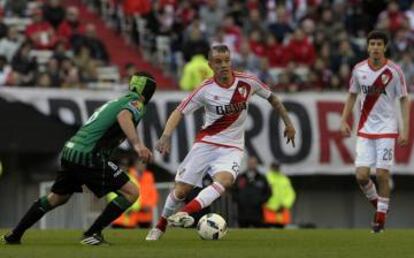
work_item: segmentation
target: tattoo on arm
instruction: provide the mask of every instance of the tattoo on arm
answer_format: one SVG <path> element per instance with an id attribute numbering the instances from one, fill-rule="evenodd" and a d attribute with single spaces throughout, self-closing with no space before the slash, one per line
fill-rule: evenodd
<path id="1" fill-rule="evenodd" d="M 271 94 L 271 95 L 268 99 L 269 102 L 272 106 L 278 113 L 280 115 L 286 126 L 291 125 L 292 125 L 291 121 L 288 115 L 288 113 L 285 107 L 284 106 L 274 94 Z"/>

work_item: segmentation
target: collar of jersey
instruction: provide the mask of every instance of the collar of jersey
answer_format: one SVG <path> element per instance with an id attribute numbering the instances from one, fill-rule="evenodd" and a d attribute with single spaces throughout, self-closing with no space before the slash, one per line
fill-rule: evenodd
<path id="1" fill-rule="evenodd" d="M 221 87 L 227 89 L 231 87 L 234 83 L 236 78 L 235 74 L 232 72 L 233 79 L 232 80 L 229 84 L 222 84 L 218 81 L 217 81 L 215 76 L 213 77 L 216 84 Z"/>

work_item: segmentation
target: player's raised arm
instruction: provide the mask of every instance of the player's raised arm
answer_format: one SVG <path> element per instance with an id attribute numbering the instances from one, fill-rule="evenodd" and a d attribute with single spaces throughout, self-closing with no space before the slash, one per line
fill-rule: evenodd
<path id="1" fill-rule="evenodd" d="M 183 116 L 183 114 L 177 109 L 175 109 L 171 114 L 168 119 L 163 132 L 157 144 L 156 145 L 156 149 L 162 154 L 168 153 L 170 152 L 171 142 L 171 136 L 176 127 L 177 127 Z"/>
<path id="2" fill-rule="evenodd" d="M 402 120 L 402 129 L 399 135 L 398 142 L 399 146 L 405 146 L 408 144 L 409 130 L 409 115 L 410 111 L 409 104 L 410 102 L 408 96 L 404 96 L 400 98 L 400 104 Z"/>
<path id="3" fill-rule="evenodd" d="M 347 121 L 349 116 L 352 111 L 355 104 L 357 98 L 357 94 L 355 93 L 351 93 L 351 91 L 348 95 L 342 114 L 341 121 L 341 125 L 340 129 L 343 136 L 349 137 L 351 135 L 352 129 L 348 123 Z"/>
<path id="4" fill-rule="evenodd" d="M 145 162 L 149 162 L 152 161 L 152 154 L 150 150 L 142 143 L 136 130 L 135 126 L 133 122 L 133 117 L 130 111 L 126 110 L 122 110 L 117 116 L 117 119 L 120 126 L 122 130 L 125 134 L 127 138 L 140 158 Z"/>
<path id="5" fill-rule="evenodd" d="M 278 112 L 282 119 L 285 125 L 284 136 L 284 137 L 288 138 L 286 143 L 292 142 L 292 146 L 295 147 L 295 137 L 296 131 L 290 119 L 285 107 L 284 106 L 274 94 L 273 95 L 272 93 L 268 99 L 269 102 L 276 111 Z"/>

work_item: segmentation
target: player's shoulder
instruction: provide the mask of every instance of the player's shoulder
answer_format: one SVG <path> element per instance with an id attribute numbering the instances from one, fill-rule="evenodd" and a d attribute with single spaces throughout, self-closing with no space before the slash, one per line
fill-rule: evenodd
<path id="1" fill-rule="evenodd" d="M 364 60 L 359 62 L 355 65 L 353 69 L 354 71 L 358 70 L 365 69 L 368 67 L 368 59 L 366 59 Z"/>
<path id="2" fill-rule="evenodd" d="M 387 66 L 391 69 L 396 71 L 399 72 L 401 71 L 401 69 L 400 65 L 396 63 L 391 60 L 388 59 L 387 62 Z"/>
<path id="3" fill-rule="evenodd" d="M 236 78 L 243 79 L 257 80 L 257 81 L 259 80 L 256 75 L 253 74 L 248 72 L 234 71 L 233 72 L 233 73 Z"/>

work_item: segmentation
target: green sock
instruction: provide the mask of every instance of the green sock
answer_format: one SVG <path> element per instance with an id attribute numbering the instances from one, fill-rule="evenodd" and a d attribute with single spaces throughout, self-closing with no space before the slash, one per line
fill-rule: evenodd
<path id="1" fill-rule="evenodd" d="M 111 222 L 117 218 L 126 210 L 133 204 L 125 198 L 122 194 L 119 194 L 118 197 L 117 197 L 108 204 L 105 209 L 101 214 L 95 221 L 91 227 L 83 234 L 86 236 L 90 236 L 96 233 L 100 234 L 103 229 L 108 226 Z"/>

